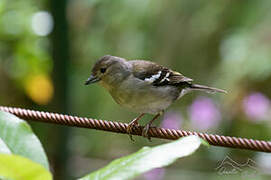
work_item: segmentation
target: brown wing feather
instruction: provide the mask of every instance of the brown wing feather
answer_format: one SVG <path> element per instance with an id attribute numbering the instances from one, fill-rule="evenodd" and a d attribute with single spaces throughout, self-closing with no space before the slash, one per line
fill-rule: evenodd
<path id="1" fill-rule="evenodd" d="M 142 80 L 153 80 L 153 82 L 149 81 L 155 86 L 172 85 L 176 86 L 183 85 L 184 81 L 188 83 L 193 81 L 193 80 L 184 76 L 180 73 L 175 71 L 173 71 L 167 68 L 157 64 L 149 61 L 139 60 L 134 60 L 130 62 L 133 64 L 133 75 L 138 78 Z"/>
<path id="2" fill-rule="evenodd" d="M 133 60 L 129 62 L 133 64 L 133 75 L 138 78 L 142 80 L 149 78 L 156 74 L 163 69 L 163 67 L 159 65 L 149 61 L 139 60 Z"/>
<path id="3" fill-rule="evenodd" d="M 173 83 L 189 82 L 192 82 L 193 80 L 193 79 L 186 77 L 180 73 L 175 71 L 171 71 L 170 77 L 170 81 Z"/>

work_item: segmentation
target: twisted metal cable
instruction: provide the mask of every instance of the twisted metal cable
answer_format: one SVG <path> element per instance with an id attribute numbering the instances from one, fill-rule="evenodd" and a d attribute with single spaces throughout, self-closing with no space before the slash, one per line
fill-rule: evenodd
<path id="1" fill-rule="evenodd" d="M 119 133 L 127 134 L 126 130 L 128 125 L 129 124 L 118 122 L 99 120 L 89 118 L 66 115 L 55 113 L 44 112 L 17 108 L 0 106 L 0 110 L 11 113 L 23 119 L 43 122 L 73 126 L 101 130 Z M 154 138 L 169 139 L 174 140 L 184 136 L 196 135 L 202 138 L 212 145 L 226 147 L 244 149 L 258 151 L 267 152 L 271 152 L 271 141 L 256 140 L 244 138 L 224 136 L 202 133 L 188 131 L 182 130 L 166 129 L 162 128 L 152 127 L 149 131 L 149 135 Z M 134 129 L 131 134 L 140 136 L 144 127 L 140 126 Z"/>

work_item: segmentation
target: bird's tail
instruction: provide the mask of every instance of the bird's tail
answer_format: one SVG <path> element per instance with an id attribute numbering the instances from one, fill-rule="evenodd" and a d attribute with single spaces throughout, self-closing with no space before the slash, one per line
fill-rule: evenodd
<path id="1" fill-rule="evenodd" d="M 214 93 L 218 92 L 221 93 L 225 93 L 226 95 L 227 91 L 220 89 L 212 87 L 210 87 L 202 85 L 194 84 L 190 84 L 189 89 L 194 90 L 205 91 L 203 92 Z"/>

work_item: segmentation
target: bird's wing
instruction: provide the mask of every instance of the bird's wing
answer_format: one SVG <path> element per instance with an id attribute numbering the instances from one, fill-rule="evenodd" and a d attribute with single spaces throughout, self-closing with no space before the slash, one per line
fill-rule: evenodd
<path id="1" fill-rule="evenodd" d="M 134 60 L 129 62 L 132 64 L 133 70 L 133 74 L 135 77 L 145 81 L 155 86 L 172 85 L 178 86 L 179 85 L 184 82 L 192 82 L 193 80 L 189 78 L 186 77 L 180 73 L 175 71 L 173 71 L 167 68 L 157 64 L 149 61 L 139 60 Z"/>

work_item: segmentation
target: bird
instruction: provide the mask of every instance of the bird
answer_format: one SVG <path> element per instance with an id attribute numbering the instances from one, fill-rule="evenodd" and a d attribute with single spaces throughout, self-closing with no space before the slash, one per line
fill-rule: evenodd
<path id="1" fill-rule="evenodd" d="M 96 83 L 98 83 L 108 91 L 117 104 L 141 115 L 139 115 L 128 124 L 127 131 L 132 141 L 133 139 L 131 133 L 135 127 L 139 125 L 138 121 L 146 114 L 151 114 L 155 116 L 143 127 L 142 136 L 151 140 L 148 132 L 152 124 L 158 117 L 162 115 L 167 108 L 173 103 L 188 93 L 195 90 L 198 91 L 203 91 L 209 93 L 213 93 L 217 92 L 222 93 L 227 93 L 227 91 L 221 89 L 193 83 L 193 79 L 186 77 L 180 73 L 151 61 L 141 60 L 126 60 L 125 58 L 109 55 L 105 55 L 96 62 L 92 68 L 90 77 L 85 81 L 85 85 Z"/>

